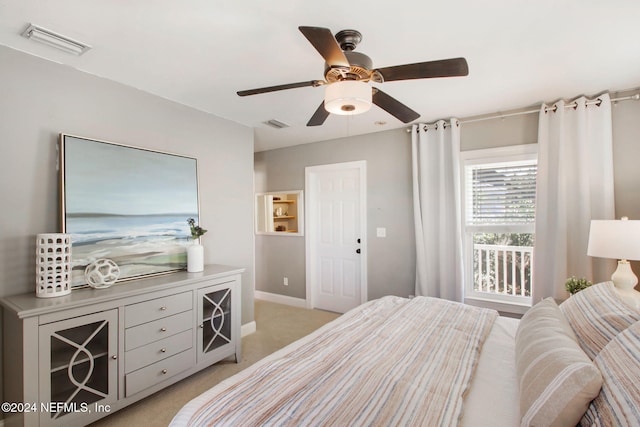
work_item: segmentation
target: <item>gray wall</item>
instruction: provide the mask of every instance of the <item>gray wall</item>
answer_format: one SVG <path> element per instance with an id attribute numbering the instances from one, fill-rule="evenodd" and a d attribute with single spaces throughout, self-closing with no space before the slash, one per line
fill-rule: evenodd
<path id="1" fill-rule="evenodd" d="M 625 101 L 613 105 L 612 111 L 613 119 L 613 137 L 614 143 L 613 148 L 615 195 L 615 209 L 617 218 L 625 216 L 635 220 L 640 220 L 640 169 L 639 165 L 640 153 L 640 101 Z M 632 267 L 636 275 L 640 276 L 640 262 L 632 261 Z M 632 93 L 622 93 L 616 96 L 630 95 Z M 635 288 L 640 289 L 640 285 Z"/>
<path id="2" fill-rule="evenodd" d="M 56 160 L 56 141 L 60 132 L 191 156 L 198 159 L 201 224 L 210 231 L 204 236 L 205 262 L 242 266 L 248 268 L 243 277 L 242 323 L 254 321 L 253 294 L 254 282 L 253 263 L 254 243 L 252 230 L 253 194 L 253 133 L 251 129 L 125 86 L 0 46 L 0 191 L 2 208 L 0 212 L 0 296 L 35 291 L 35 234 L 58 231 L 58 198 Z"/>
<path id="3" fill-rule="evenodd" d="M 413 242 L 412 198 L 410 160 L 411 156 L 407 133 L 403 129 L 261 152 L 255 154 L 256 192 L 304 189 L 305 167 L 359 160 L 367 160 L 367 172 L 368 298 L 372 299 L 391 294 L 406 296 L 413 294 L 415 272 L 415 250 Z M 256 235 L 256 290 L 305 299 L 305 248 L 304 237 Z M 376 227 L 387 227 L 387 238 L 376 237 Z M 289 277 L 289 287 L 283 286 L 283 276 Z"/>
<path id="4" fill-rule="evenodd" d="M 410 135 L 403 129 L 255 153 L 256 192 L 267 191 L 304 189 L 304 167 L 308 166 L 358 160 L 367 160 L 368 198 L 368 286 L 369 300 L 388 294 L 404 296 L 414 293 L 415 267 L 414 230 L 412 214 L 412 205 Z M 640 154 L 640 101 L 624 101 L 614 106 L 613 115 L 616 215 L 640 220 L 640 169 L 637 165 Z M 304 237 L 256 236 L 256 290 L 305 299 L 305 250 Z M 538 114 L 530 114 L 463 124 L 461 131 L 461 147 L 463 151 L 486 148 L 533 143 L 537 141 Z M 387 238 L 375 238 L 375 227 L 387 227 Z M 289 287 L 283 286 L 283 276 L 289 277 Z M 640 275 L 640 263 L 633 268 Z M 624 96 L 630 93 L 619 93 L 611 97 Z M 525 110 L 538 109 L 534 106 Z"/>

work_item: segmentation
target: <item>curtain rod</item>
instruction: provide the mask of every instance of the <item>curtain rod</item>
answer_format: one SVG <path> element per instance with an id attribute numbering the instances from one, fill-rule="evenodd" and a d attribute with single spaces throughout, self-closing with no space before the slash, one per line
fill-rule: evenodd
<path id="1" fill-rule="evenodd" d="M 533 110 L 529 110 L 516 112 L 503 114 L 498 114 L 490 116 L 480 118 L 472 119 L 465 119 L 459 120 L 459 124 L 471 123 L 476 122 L 495 119 L 529 114 L 538 113 L 540 112 L 540 108 Z M 611 99 L 611 102 L 616 102 L 628 100 L 640 100 L 640 93 L 636 93 L 636 94 L 628 96 L 616 98 Z M 586 101 L 586 105 L 590 105 L 599 104 L 601 101 L 598 99 L 590 101 Z M 573 102 L 564 106 L 567 108 L 573 108 L 577 107 L 577 102 Z M 544 111 L 554 111 L 557 109 L 557 105 L 553 107 L 547 107 Z M 411 132 L 412 128 L 407 128 L 406 131 Z"/>

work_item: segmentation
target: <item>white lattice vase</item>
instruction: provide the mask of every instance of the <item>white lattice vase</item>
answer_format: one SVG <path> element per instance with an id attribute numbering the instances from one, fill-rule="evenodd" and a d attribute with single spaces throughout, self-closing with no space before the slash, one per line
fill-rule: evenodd
<path id="1" fill-rule="evenodd" d="M 204 270 L 204 249 L 202 245 L 195 242 L 193 244 L 187 247 L 187 272 L 200 272 Z"/>
<path id="2" fill-rule="evenodd" d="M 36 290 L 36 296 L 42 298 L 47 298 L 68 295 L 71 291 L 71 238 L 70 234 L 56 233 L 37 234 L 36 245 L 36 275 L 37 279 Z"/>

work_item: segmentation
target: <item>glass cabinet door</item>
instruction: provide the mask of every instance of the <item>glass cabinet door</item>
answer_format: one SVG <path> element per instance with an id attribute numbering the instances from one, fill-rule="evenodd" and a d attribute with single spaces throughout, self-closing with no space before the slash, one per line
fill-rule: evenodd
<path id="1" fill-rule="evenodd" d="M 198 362 L 209 357 L 213 357 L 233 346 L 232 309 L 232 300 L 234 296 L 231 288 L 227 287 L 213 286 L 212 287 L 200 289 L 198 296 L 199 303 L 198 312 L 199 325 L 198 336 Z"/>
<path id="2" fill-rule="evenodd" d="M 106 311 L 63 321 L 42 325 L 39 329 L 40 351 L 40 376 L 41 386 L 40 405 L 50 406 L 40 408 L 42 424 L 47 425 L 65 424 L 67 417 L 72 418 L 74 413 L 79 415 L 96 410 L 96 405 L 107 404 L 117 399 L 117 310 Z"/>

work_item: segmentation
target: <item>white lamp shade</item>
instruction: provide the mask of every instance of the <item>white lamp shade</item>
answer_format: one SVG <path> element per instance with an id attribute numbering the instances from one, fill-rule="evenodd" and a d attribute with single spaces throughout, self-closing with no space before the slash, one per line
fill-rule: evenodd
<path id="1" fill-rule="evenodd" d="M 372 89 L 370 85 L 365 82 L 348 80 L 332 83 L 325 88 L 325 95 L 324 106 L 327 111 L 333 114 L 344 115 L 352 115 L 364 113 L 370 109 L 372 104 Z"/>
<path id="2" fill-rule="evenodd" d="M 640 260 L 640 220 L 592 220 L 591 222 L 587 254 L 594 257 L 609 258 L 623 260 Z"/>

